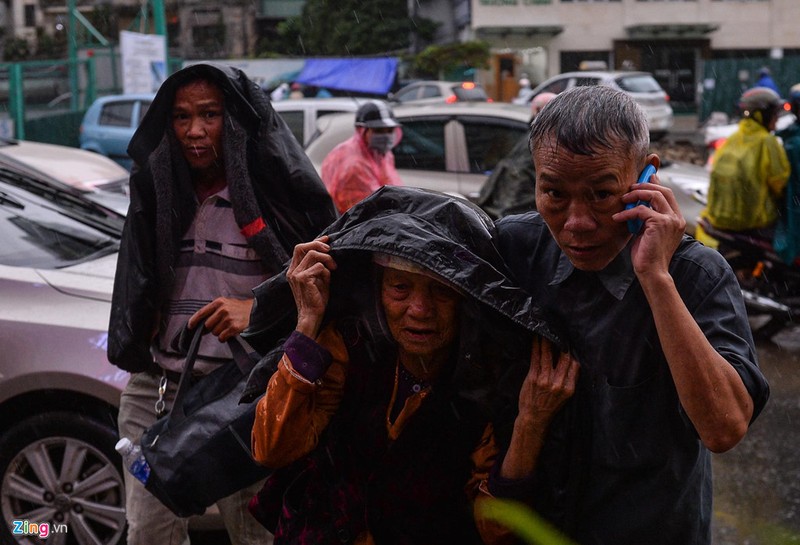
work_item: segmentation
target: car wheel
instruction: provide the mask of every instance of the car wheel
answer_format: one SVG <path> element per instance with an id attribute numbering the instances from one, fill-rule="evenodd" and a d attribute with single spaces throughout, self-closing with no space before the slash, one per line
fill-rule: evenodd
<path id="1" fill-rule="evenodd" d="M 116 430 L 88 416 L 70 412 L 53 412 L 30 417 L 13 426 L 0 440 L 0 510 L 5 524 L 0 524 L 0 543 L 63 545 L 117 545 L 125 542 L 125 503 L 123 477 L 119 457 L 114 450 L 117 434 Z"/>

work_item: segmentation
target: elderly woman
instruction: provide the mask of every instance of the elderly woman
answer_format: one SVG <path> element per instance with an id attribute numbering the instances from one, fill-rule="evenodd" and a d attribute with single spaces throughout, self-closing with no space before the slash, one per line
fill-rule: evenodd
<path id="1" fill-rule="evenodd" d="M 257 288 L 250 340 L 258 342 L 260 327 L 271 322 L 258 309 L 274 300 L 281 281 L 290 286 L 297 312 L 295 329 L 283 345 L 282 356 L 259 404 L 251 441 L 256 460 L 276 470 L 250 508 L 275 534 L 275 543 L 447 543 L 481 543 L 472 511 L 473 502 L 497 452 L 493 420 L 518 402 L 516 390 L 500 397 L 494 386 L 515 373 L 527 372 L 527 365 L 498 366 L 500 361 L 527 361 L 532 337 L 536 338 L 531 362 L 546 361 L 552 369 L 552 335 L 537 315 L 528 297 L 509 282 L 493 245 L 491 221 L 475 207 L 462 200 L 414 189 L 387 187 L 357 205 L 313 242 L 297 245 L 285 277 Z M 559 354 L 559 373 L 550 373 L 538 387 L 543 410 L 551 416 L 571 394 L 578 366 L 567 353 Z"/>

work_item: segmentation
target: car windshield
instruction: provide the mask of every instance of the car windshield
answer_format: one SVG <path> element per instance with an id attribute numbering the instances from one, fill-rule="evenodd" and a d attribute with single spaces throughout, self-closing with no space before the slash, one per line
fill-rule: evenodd
<path id="1" fill-rule="evenodd" d="M 651 75 L 632 75 L 630 76 L 623 76 L 616 79 L 617 83 L 622 90 L 633 93 L 648 93 L 661 92 L 662 89 L 656 80 Z"/>
<path id="2" fill-rule="evenodd" d="M 76 264 L 117 250 L 123 221 L 122 217 L 71 192 L 52 187 L 48 189 L 47 183 L 4 169 L 0 169 L 0 239 L 4 241 L 0 248 L 0 265 L 42 268 L 60 268 Z"/>

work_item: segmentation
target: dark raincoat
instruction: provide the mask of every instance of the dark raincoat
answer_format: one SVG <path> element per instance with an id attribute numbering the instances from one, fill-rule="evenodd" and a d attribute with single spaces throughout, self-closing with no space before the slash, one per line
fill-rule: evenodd
<path id="1" fill-rule="evenodd" d="M 272 531 L 277 525 L 276 543 L 329 542 L 333 533 L 347 544 L 366 526 L 378 543 L 473 543 L 479 541 L 463 487 L 469 477 L 468 459 L 488 421 L 494 424 L 495 439 L 502 444 L 508 441 L 518 402 L 519 385 L 529 367 L 531 339 L 534 332 L 557 341 L 527 294 L 514 285 L 495 246 L 493 223 L 479 207 L 459 198 L 415 188 L 385 186 L 351 208 L 322 234 L 327 234 L 337 267 L 331 276 L 330 298 L 324 320 L 333 320 L 346 339 L 352 364 L 342 404 L 314 451 L 289 466 L 276 470 L 250 509 Z M 460 336 L 447 380 L 439 385 L 398 439 L 388 445 L 380 423 L 385 418 L 395 359 L 384 346 L 391 341 L 379 310 L 377 279 L 371 261 L 374 251 L 401 257 L 432 271 L 462 292 Z M 285 272 L 259 285 L 249 327 L 242 335 L 265 356 L 251 376 L 245 396 L 248 400 L 263 394 L 282 351 L 279 338 L 294 329 L 297 315 Z M 351 328 L 353 322 L 378 325 Z M 436 506 L 426 504 L 436 497 Z"/>
<path id="2" fill-rule="evenodd" d="M 783 139 L 785 149 L 791 166 L 791 172 L 784 197 L 782 213 L 779 218 L 773 243 L 776 251 L 785 262 L 790 264 L 800 258 L 800 122 L 796 122 L 776 135 Z"/>
<path id="3" fill-rule="evenodd" d="M 113 295 L 108 342 L 108 360 L 131 373 L 147 370 L 152 364 L 150 348 L 158 313 L 174 282 L 174 265 L 181 238 L 193 220 L 198 206 L 188 169 L 171 128 L 172 108 L 177 88 L 192 79 L 202 78 L 215 82 L 223 91 L 225 99 L 224 158 L 229 190 L 236 220 L 269 271 L 276 272 L 282 269 L 296 244 L 312 239 L 337 217 L 332 202 L 317 173 L 283 120 L 275 113 L 266 94 L 240 70 L 231 67 L 209 64 L 195 64 L 176 72 L 163 83 L 127 149 L 135 164 L 129 181 L 131 201 L 122 238 Z"/>
<path id="4" fill-rule="evenodd" d="M 536 210 L 535 193 L 535 179 L 536 175 L 529 144 L 528 136 L 526 134 L 496 166 L 483 185 L 476 203 L 494 219 L 498 219 L 508 215 L 517 214 L 529 211 Z"/>
<path id="5" fill-rule="evenodd" d="M 372 252 L 380 252 L 404 258 L 434 272 L 462 291 L 473 305 L 483 333 L 496 339 L 509 340 L 509 346 L 517 344 L 519 334 L 536 333 L 560 343 L 558 334 L 548 326 L 529 295 L 515 285 L 494 244 L 495 231 L 491 219 L 479 208 L 463 199 L 417 188 L 385 186 L 346 212 L 321 234 L 329 236 L 330 252 L 339 266 L 331 279 L 331 296 L 326 313 L 326 321 L 342 319 L 374 296 L 368 265 Z M 250 325 L 241 335 L 262 354 L 280 350 L 281 341 L 294 329 L 296 321 L 295 303 L 284 271 L 255 288 L 256 303 L 253 308 Z M 263 393 L 274 368 L 275 358 L 265 357 L 254 370 L 246 396 L 257 396 Z M 527 367 L 530 345 L 524 347 Z"/>

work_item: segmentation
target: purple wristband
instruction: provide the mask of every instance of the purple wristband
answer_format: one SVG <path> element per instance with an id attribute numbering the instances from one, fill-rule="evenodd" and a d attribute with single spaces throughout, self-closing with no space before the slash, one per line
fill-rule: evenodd
<path id="1" fill-rule="evenodd" d="M 284 350 L 291 363 L 293 369 L 309 382 L 315 382 L 323 376 L 332 363 L 332 357 L 331 353 L 309 337 L 295 330 L 287 339 L 284 344 Z"/>

